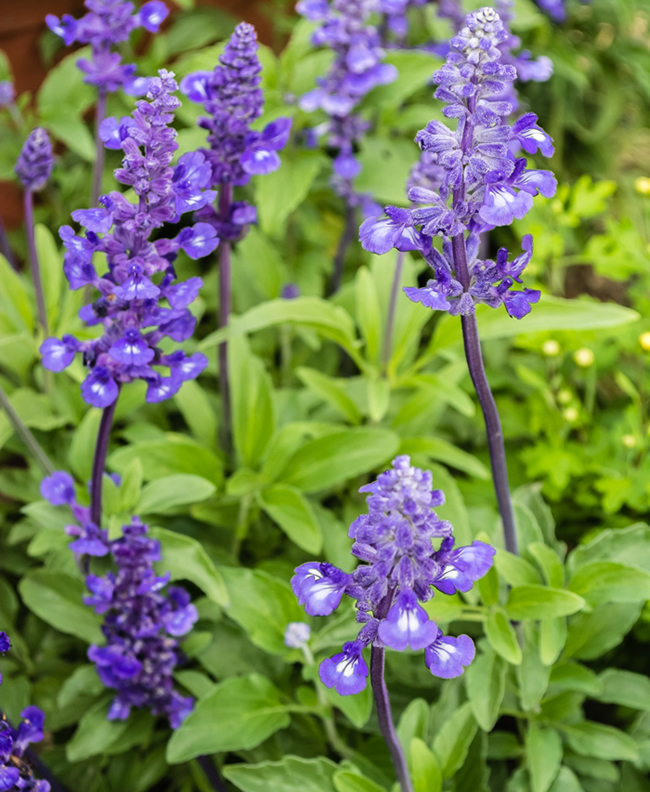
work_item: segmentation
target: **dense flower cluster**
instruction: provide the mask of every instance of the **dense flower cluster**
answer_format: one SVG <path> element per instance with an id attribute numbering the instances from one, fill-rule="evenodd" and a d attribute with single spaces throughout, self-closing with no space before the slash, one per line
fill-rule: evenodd
<path id="1" fill-rule="evenodd" d="M 0 791 L 5 792 L 20 791 L 29 792 L 49 792 L 51 786 L 47 781 L 34 779 L 30 767 L 23 761 L 22 757 L 30 743 L 37 742 L 43 739 L 44 713 L 35 706 L 29 706 L 20 714 L 24 721 L 14 730 L 4 719 L 0 719 Z M 0 630 L 0 654 L 9 651 L 11 645 L 7 634 Z M 0 684 L 3 678 L 0 674 Z"/>
<path id="2" fill-rule="evenodd" d="M 538 150 L 545 156 L 553 155 L 552 139 L 538 126 L 535 114 L 527 113 L 512 124 L 507 121 L 513 105 L 499 98 L 516 76 L 515 67 L 502 63 L 501 44 L 508 38 L 498 14 L 492 8 L 484 8 L 467 16 L 467 24 L 452 41 L 446 64 L 433 75 L 438 87 L 435 96 L 448 104 L 443 111 L 445 117 L 458 119 L 457 130 L 452 130 L 440 121 L 432 121 L 416 135 L 416 141 L 428 156 L 426 165 L 433 182 L 428 186 L 412 186 L 408 195 L 416 208 L 408 210 L 388 206 L 385 219 L 370 218 L 362 225 L 360 237 L 364 247 L 375 253 L 384 253 L 392 248 L 420 251 L 436 274 L 423 289 L 407 289 L 410 299 L 422 302 L 428 307 L 456 314 L 471 314 L 479 302 L 495 307 L 503 303 L 511 316 L 522 318 L 541 294 L 536 290 L 510 291 L 532 256 L 532 238 L 528 236 L 523 240 L 524 253 L 509 263 L 506 249 L 499 250 L 496 262 L 478 259 L 478 233 L 523 217 L 532 208 L 533 196 L 540 193 L 549 198 L 555 193 L 556 181 L 550 171 L 528 169 L 526 159 L 512 154 L 513 144 L 532 154 Z M 468 278 L 462 283 L 451 241 L 460 239 L 467 260 Z M 442 254 L 432 246 L 435 235 L 447 238 Z M 417 177 L 425 175 L 420 167 Z"/>
<path id="3" fill-rule="evenodd" d="M 68 527 L 66 532 L 76 538 L 69 546 L 77 555 L 106 556 L 110 553 L 117 567 L 117 573 L 109 572 L 102 577 L 90 574 L 86 578 L 86 584 L 91 593 L 84 601 L 105 617 L 102 630 L 107 640 L 107 646 L 91 646 L 88 653 L 103 683 L 118 691 L 108 714 L 109 719 L 127 719 L 132 707 L 150 709 L 153 714 L 168 716 L 172 728 L 177 728 L 193 707 L 193 699 L 181 696 L 173 687 L 173 672 L 180 659 L 177 637 L 188 633 L 199 616 L 186 591 L 178 586 L 164 590 L 170 578 L 170 573 L 157 578 L 152 565 L 161 560 L 160 542 L 147 537 L 148 529 L 135 515 L 130 524 L 122 526 L 122 537 L 110 542 L 106 531 L 89 522 L 88 511 L 75 502 L 73 479 L 66 473 L 58 471 L 41 483 L 41 494 L 53 505 L 69 505 L 82 524 Z"/>
<path id="4" fill-rule="evenodd" d="M 53 15 L 47 15 L 46 23 L 53 32 L 62 38 L 68 47 L 75 42 L 92 45 L 92 60 L 80 58 L 77 65 L 86 74 L 85 81 L 103 91 L 113 92 L 123 87 L 126 92 L 137 96 L 147 92 L 149 79 L 135 77 L 136 64 L 122 64 L 121 55 L 112 49 L 116 44 L 126 41 L 135 28 L 142 27 L 155 33 L 169 12 L 161 0 L 149 0 L 134 14 L 134 3 L 123 0 L 84 0 L 89 13 L 77 20 L 66 13 L 61 19 Z"/>
<path id="5" fill-rule="evenodd" d="M 188 74 L 181 82 L 181 89 L 191 101 L 202 104 L 209 116 L 199 119 L 199 125 L 208 131 L 209 149 L 202 149 L 212 169 L 211 186 L 227 185 L 242 186 L 248 182 L 251 175 L 271 173 L 280 167 L 280 159 L 277 153 L 286 145 L 291 127 L 290 118 L 280 118 L 269 124 L 260 132 L 251 130 L 251 124 L 261 115 L 264 101 L 263 92 L 259 87 L 261 66 L 257 56 L 258 45 L 254 28 L 246 23 L 240 23 L 235 29 L 215 70 Z M 243 202 L 234 202 L 227 207 L 228 217 L 223 217 L 208 205 L 202 209 L 198 217 L 213 224 L 221 238 L 233 240 L 241 236 L 242 227 L 256 220 L 255 208 Z"/>
<path id="6" fill-rule="evenodd" d="M 345 644 L 342 652 L 323 661 L 320 667 L 320 677 L 324 684 L 344 695 L 356 693 L 365 688 L 368 669 L 362 655 L 363 649 L 371 643 L 400 651 L 425 649 L 425 662 L 433 675 L 445 678 L 457 677 L 474 658 L 474 644 L 468 636 L 444 637 L 419 603 L 430 600 L 437 589 L 446 594 L 468 590 L 493 564 L 494 548 L 477 540 L 470 546 L 455 548 L 451 523 L 439 519 L 433 508 L 445 502 L 443 492 L 432 489 L 431 473 L 411 466 L 409 456 L 399 456 L 393 462 L 393 469 L 381 474 L 375 483 L 364 486 L 361 491 L 368 492 L 368 514 L 360 516 L 351 526 L 349 536 L 354 539 L 352 553 L 364 563 L 349 575 L 328 563 L 306 563 L 298 567 L 292 581 L 293 590 L 308 614 L 315 616 L 328 615 L 338 607 L 344 594 L 356 600 L 357 621 L 364 624 L 356 640 Z"/>
<path id="7" fill-rule="evenodd" d="M 29 135 L 16 162 L 15 171 L 26 190 L 36 191 L 42 189 L 49 178 L 53 165 L 53 158 L 52 145 L 47 131 L 40 127 L 35 127 Z"/>
<path id="8" fill-rule="evenodd" d="M 132 188 L 139 200 L 133 204 L 117 190 L 101 197 L 99 208 L 72 212 L 72 217 L 87 229 L 85 237 L 77 236 L 68 225 L 59 231 L 67 250 L 63 267 L 72 289 L 93 285 L 101 295 L 79 315 L 90 325 L 103 323 L 104 333 L 98 338 L 82 342 L 71 336 L 46 339 L 41 347 L 45 367 L 56 372 L 65 369 L 79 351 L 90 372 L 81 387 L 83 398 L 93 406 L 103 408 L 116 401 L 120 384 L 139 378 L 148 382 L 147 401 L 158 402 L 175 394 L 186 380 L 196 378 L 208 362 L 199 352 L 188 358 L 181 350 L 166 354 L 158 345 L 165 336 L 179 343 L 190 337 L 196 321 L 187 307 L 196 297 L 203 282 L 197 277 L 177 283 L 173 263 L 180 249 L 195 260 L 213 252 L 219 241 L 212 226 L 202 222 L 182 229 L 175 239 L 148 240 L 152 232 L 168 222 L 176 222 L 181 214 L 197 209 L 214 199 L 215 192 L 205 189 L 209 184 L 211 168 L 202 152 L 191 152 L 181 156 L 176 167 L 170 164 L 177 146 L 175 130 L 168 126 L 181 102 L 171 94 L 178 88 L 172 73 L 162 70 L 158 78 L 152 78 L 147 99 L 138 102 L 132 118 L 106 119 L 99 130 L 107 147 L 124 150 L 123 167 L 115 171 L 116 180 Z M 109 271 L 99 277 L 92 262 L 94 254 L 105 253 Z M 162 377 L 153 366 L 169 367 L 170 376 Z M 163 299 L 169 303 L 170 308 L 159 305 Z"/>
<path id="9" fill-rule="evenodd" d="M 299 104 L 302 109 L 311 112 L 321 107 L 330 119 L 313 131 L 318 136 L 325 136 L 328 146 L 335 148 L 338 152 L 333 164 L 333 186 L 350 206 L 361 205 L 367 213 L 372 204 L 369 196 L 357 195 L 352 184 L 361 170 L 361 164 L 353 152 L 368 128 L 368 123 L 355 109 L 366 95 L 376 86 L 393 82 L 397 77 L 395 66 L 383 62 L 385 54 L 378 28 L 368 22 L 372 14 L 381 11 L 381 0 L 333 0 L 330 6 L 325 0 L 300 0 L 295 8 L 306 18 L 320 23 L 312 38 L 312 43 L 318 47 L 324 46 L 333 49 L 335 57 L 328 74 L 318 80 L 319 86 L 302 97 Z"/>

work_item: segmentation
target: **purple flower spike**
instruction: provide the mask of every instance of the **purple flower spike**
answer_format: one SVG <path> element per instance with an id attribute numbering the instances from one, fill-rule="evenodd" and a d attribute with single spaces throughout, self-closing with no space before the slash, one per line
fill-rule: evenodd
<path id="1" fill-rule="evenodd" d="M 368 668 L 361 654 L 363 647 L 359 642 L 349 642 L 344 645 L 343 652 L 326 659 L 320 664 L 319 671 L 320 679 L 327 688 L 335 688 L 340 695 L 351 695 L 361 692 L 366 686 L 368 674 Z"/>
<path id="2" fill-rule="evenodd" d="M 148 345 L 137 330 L 133 329 L 125 330 L 124 335 L 110 347 L 109 353 L 113 359 L 120 363 L 131 366 L 141 366 L 150 362 L 154 356 L 154 351 Z"/>
<path id="3" fill-rule="evenodd" d="M 294 592 L 298 598 L 300 604 L 305 606 L 305 610 L 309 615 L 316 616 L 329 615 L 338 607 L 349 581 L 349 576 L 330 564 L 324 563 L 307 563 L 298 567 L 291 583 Z"/>
<path id="4" fill-rule="evenodd" d="M 0 107 L 5 107 L 9 105 L 14 101 L 15 95 L 15 91 L 14 86 L 9 80 L 4 80 L 0 82 Z"/>
<path id="5" fill-rule="evenodd" d="M 452 595 L 457 591 L 465 592 L 470 590 L 474 582 L 484 576 L 494 564 L 495 549 L 489 545 L 478 540 L 474 541 L 472 545 L 453 549 L 453 541 L 444 540 L 439 551 L 435 554 L 434 558 L 442 570 L 433 585 L 439 590 L 446 594 Z"/>
<path id="6" fill-rule="evenodd" d="M 433 675 L 446 679 L 458 677 L 463 673 L 465 667 L 473 661 L 475 654 L 475 648 L 471 639 L 467 635 L 462 635 L 457 638 L 449 637 L 443 637 L 440 632 L 435 641 L 425 649 L 425 663 Z"/>
<path id="7" fill-rule="evenodd" d="M 54 338 L 47 338 L 41 345 L 39 350 L 43 358 L 43 363 L 44 367 L 51 371 L 58 372 L 62 371 L 69 366 L 72 362 L 78 346 L 76 341 L 70 336 L 66 336 L 61 340 Z"/>
<path id="8" fill-rule="evenodd" d="M 75 500 L 74 481 L 72 477 L 67 473 L 63 471 L 55 471 L 52 475 L 43 479 L 40 485 L 40 492 L 41 496 L 54 506 L 65 505 L 69 505 Z"/>
<path id="9" fill-rule="evenodd" d="M 51 142 L 48 134 L 44 128 L 36 127 L 29 135 L 16 162 L 15 171 L 21 182 L 26 190 L 35 191 L 42 189 L 48 181 L 54 162 Z"/>
<path id="10" fill-rule="evenodd" d="M 385 620 L 381 621 L 378 630 L 379 637 L 384 644 L 398 651 L 404 651 L 409 645 L 412 650 L 423 649 L 434 641 L 439 631 L 436 625 L 430 621 L 426 612 L 417 602 L 417 598 L 412 591 L 406 590 L 401 592 L 396 603 L 392 606 Z"/>

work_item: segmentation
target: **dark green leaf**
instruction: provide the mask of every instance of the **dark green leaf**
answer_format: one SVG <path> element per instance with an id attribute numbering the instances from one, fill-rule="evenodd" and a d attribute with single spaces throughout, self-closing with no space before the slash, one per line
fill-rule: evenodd
<path id="1" fill-rule="evenodd" d="M 483 651 L 465 671 L 467 692 L 472 711 L 478 723 L 484 731 L 490 731 L 494 726 L 498 718 L 500 706 L 505 692 L 505 677 L 508 667 L 501 657 L 486 646 Z"/>
<path id="2" fill-rule="evenodd" d="M 322 548 L 323 540 L 319 524 L 310 503 L 297 488 L 282 484 L 277 484 L 261 492 L 259 496 L 260 505 L 296 545 L 307 552 L 316 555 Z"/>

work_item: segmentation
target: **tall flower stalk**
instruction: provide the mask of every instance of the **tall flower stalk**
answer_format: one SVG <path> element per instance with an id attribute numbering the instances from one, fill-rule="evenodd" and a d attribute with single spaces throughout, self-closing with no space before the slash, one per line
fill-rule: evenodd
<path id="1" fill-rule="evenodd" d="M 48 330 L 47 313 L 37 251 L 35 241 L 34 202 L 34 192 L 41 190 L 45 185 L 50 176 L 53 165 L 53 157 L 51 141 L 47 133 L 43 128 L 37 127 L 29 135 L 16 162 L 15 171 L 24 188 L 24 216 L 25 228 L 28 246 L 28 255 L 36 299 L 38 319 L 42 329 L 46 334 Z"/>
<path id="2" fill-rule="evenodd" d="M 310 616 L 327 616 L 337 609 L 345 595 L 356 601 L 357 621 L 363 625 L 356 639 L 343 645 L 342 652 L 322 661 L 318 673 L 323 684 L 343 695 L 356 694 L 365 688 L 369 675 L 376 703 L 379 724 L 390 753 L 402 792 L 412 792 L 412 786 L 403 751 L 395 730 L 384 674 L 385 648 L 396 650 L 424 650 L 425 663 L 434 676 L 447 679 L 459 676 L 474 657 L 474 645 L 469 636 L 445 637 L 421 605 L 432 599 L 436 589 L 445 594 L 468 591 L 492 566 L 495 549 L 477 540 L 470 546 L 456 548 L 451 523 L 438 518 L 433 508 L 444 504 L 444 493 L 432 489 L 432 473 L 411 466 L 409 456 L 399 456 L 394 460 L 392 469 L 380 475 L 377 481 L 360 488 L 367 493 L 368 513 L 357 518 L 350 528 L 349 535 L 354 541 L 351 553 L 363 562 L 350 575 L 328 563 L 308 562 L 297 567 L 291 582 L 294 593 Z M 371 649 L 370 673 L 362 654 L 369 645 Z"/>
<path id="3" fill-rule="evenodd" d="M 219 254 L 219 328 L 229 326 L 231 310 L 231 245 L 242 237 L 248 225 L 256 221 L 256 208 L 242 201 L 234 201 L 234 188 L 248 184 L 252 175 L 271 173 L 280 167 L 278 151 L 286 145 L 291 127 L 291 119 L 280 118 L 266 126 L 262 132 L 252 131 L 251 124 L 262 114 L 264 95 L 259 87 L 261 66 L 257 56 L 258 47 L 255 29 L 247 23 L 240 23 L 235 29 L 214 71 L 189 73 L 181 82 L 181 90 L 192 101 L 203 105 L 208 116 L 199 119 L 199 125 L 207 130 L 209 148 L 201 149 L 211 167 L 210 186 L 220 189 L 217 208 L 207 205 L 197 213 L 197 217 L 213 226 L 221 239 Z M 231 402 L 227 342 L 223 341 L 218 347 L 218 362 L 223 411 L 223 442 L 228 451 L 231 446 Z"/>
<path id="4" fill-rule="evenodd" d="M 104 148 L 99 131 L 106 116 L 107 99 L 109 94 L 123 88 L 126 93 L 136 96 L 145 94 L 148 89 L 148 79 L 135 77 L 136 64 L 123 64 L 120 53 L 115 49 L 116 45 L 128 40 L 131 33 L 135 28 L 141 27 L 156 33 L 169 12 L 162 0 L 149 0 L 135 14 L 133 3 L 126 0 L 84 0 L 89 12 L 78 20 L 67 14 L 60 18 L 50 14 L 46 18 L 46 23 L 51 30 L 62 38 L 67 47 L 75 42 L 91 45 L 91 59 L 82 58 L 76 63 L 85 75 L 84 81 L 97 89 L 97 99 L 95 117 L 95 139 L 96 147 L 91 190 L 91 206 L 96 206 L 100 195 L 104 161 Z"/>
<path id="5" fill-rule="evenodd" d="M 106 147 L 124 150 L 123 166 L 115 171 L 116 180 L 134 189 L 138 202 L 132 203 L 117 190 L 101 197 L 99 208 L 75 211 L 71 216 L 87 230 L 85 236 L 78 236 L 66 225 L 59 231 L 65 245 L 64 271 L 73 290 L 90 286 L 98 291 L 97 299 L 83 308 L 80 315 L 89 326 L 104 325 L 100 337 L 82 342 L 70 335 L 46 339 L 41 346 L 44 367 L 58 372 L 70 365 L 76 354 L 81 354 L 89 373 L 80 388 L 86 403 L 104 410 L 98 434 L 92 480 L 93 518 L 98 525 L 101 519 L 101 482 L 114 411 L 121 386 L 139 378 L 147 383 L 146 401 L 153 403 L 172 397 L 186 380 L 196 378 L 208 363 L 200 352 L 188 357 L 182 350 L 166 353 L 160 345 L 165 337 L 181 343 L 192 335 L 196 320 L 188 309 L 203 285 L 200 277 L 178 282 L 174 262 L 180 250 L 196 260 L 214 251 L 219 241 L 213 226 L 200 222 L 182 229 L 175 238 L 149 239 L 155 230 L 214 199 L 214 192 L 206 189 L 210 179 L 210 166 L 201 152 L 185 153 L 174 168 L 170 165 L 177 146 L 175 130 L 169 126 L 180 103 L 173 94 L 178 88 L 172 74 L 162 69 L 159 77 L 150 79 L 147 99 L 138 101 L 133 117 L 105 119 L 100 132 Z M 100 276 L 93 265 L 93 256 L 104 253 L 109 270 Z M 159 373 L 160 366 L 170 371 L 166 377 Z M 159 305 L 164 299 L 170 307 Z"/>
<path id="6" fill-rule="evenodd" d="M 516 554 L 517 542 L 501 423 L 484 368 L 475 313 L 476 304 L 483 303 L 495 308 L 503 304 L 510 316 L 521 319 L 540 298 L 540 292 L 532 289 L 514 290 L 533 254 L 533 240 L 529 234 L 522 239 L 523 253 L 511 260 L 505 247 L 499 250 L 495 262 L 479 258 L 479 234 L 522 217 L 532 208 L 534 194 L 554 195 L 557 183 L 549 171 L 529 169 L 525 158 L 512 154 L 518 147 L 531 155 L 539 149 L 544 156 L 553 155 L 552 139 L 538 126 L 536 116 L 529 112 L 510 124 L 512 104 L 501 98 L 517 75 L 515 67 L 504 63 L 501 47 L 508 35 L 496 11 L 488 7 L 467 16 L 466 25 L 452 40 L 445 65 L 433 75 L 437 98 L 446 103 L 443 114 L 459 123 L 454 131 L 438 120 L 431 122 L 415 136 L 425 159 L 419 172 L 419 184 L 410 188 L 408 197 L 417 207 L 410 210 L 387 206 L 385 219 L 370 218 L 362 225 L 360 237 L 365 248 L 375 253 L 384 253 L 391 249 L 419 251 L 433 270 L 433 276 L 424 287 L 406 287 L 407 297 L 429 308 L 460 315 L 466 360 L 485 420 L 495 490 L 504 531 L 506 549 Z M 437 235 L 442 237 L 442 252 L 432 245 Z M 422 187 L 424 175 L 430 182 Z"/>

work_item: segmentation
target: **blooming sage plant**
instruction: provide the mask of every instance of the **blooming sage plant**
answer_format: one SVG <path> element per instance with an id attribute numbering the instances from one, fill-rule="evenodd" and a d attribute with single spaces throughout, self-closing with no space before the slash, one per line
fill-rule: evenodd
<path id="1" fill-rule="evenodd" d="M 368 514 L 357 517 L 348 534 L 354 541 L 351 553 L 363 562 L 350 575 L 328 563 L 305 563 L 297 568 L 291 582 L 293 590 L 308 614 L 314 616 L 328 616 L 339 606 L 344 594 L 356 601 L 357 621 L 363 625 L 356 640 L 345 644 L 342 652 L 322 661 L 319 671 L 322 682 L 342 695 L 356 694 L 366 687 L 369 671 L 362 654 L 367 645 L 372 647 L 370 675 L 383 735 L 389 746 L 398 777 L 403 788 L 407 790 L 408 774 L 400 746 L 395 736 L 383 674 L 385 648 L 423 650 L 426 665 L 434 676 L 449 678 L 458 677 L 474 657 L 474 645 L 469 636 L 445 637 L 421 605 L 432 599 L 436 589 L 446 594 L 468 591 L 492 566 L 495 549 L 478 540 L 470 546 L 456 548 L 451 524 L 435 515 L 434 507 L 444 504 L 444 494 L 439 490 L 432 490 L 432 473 L 411 466 L 408 455 L 393 459 L 393 467 L 359 491 L 367 492 Z"/>

